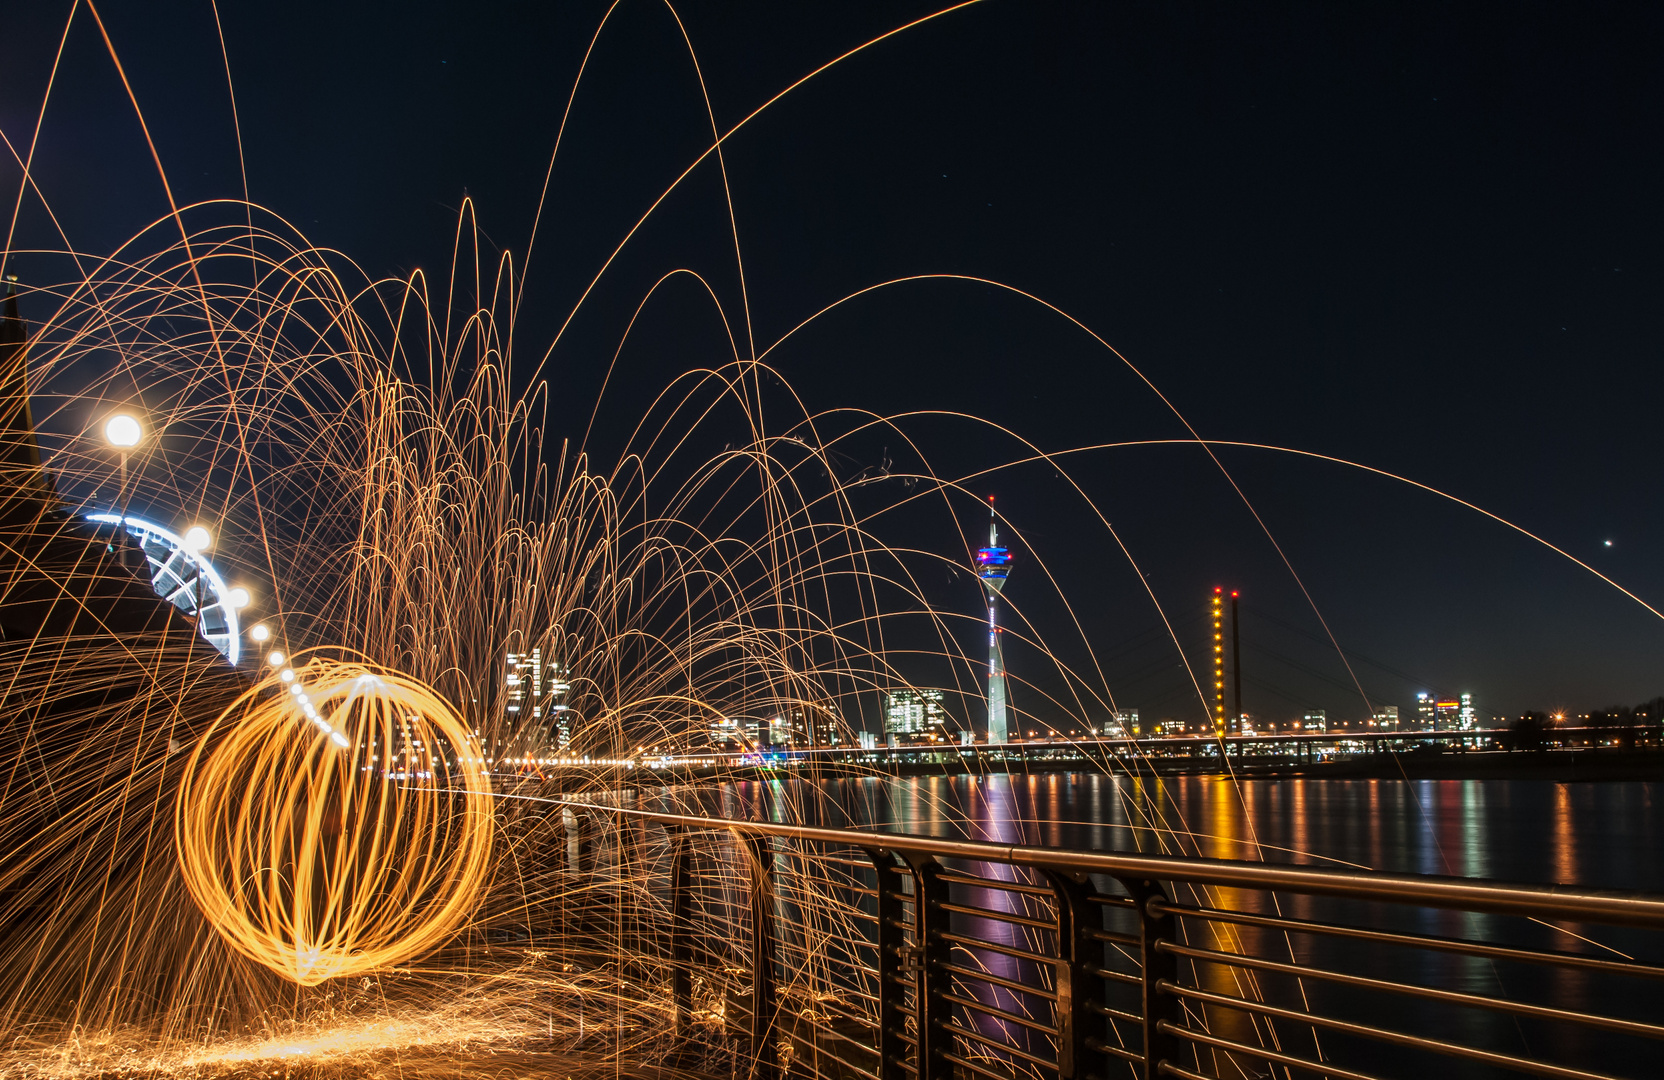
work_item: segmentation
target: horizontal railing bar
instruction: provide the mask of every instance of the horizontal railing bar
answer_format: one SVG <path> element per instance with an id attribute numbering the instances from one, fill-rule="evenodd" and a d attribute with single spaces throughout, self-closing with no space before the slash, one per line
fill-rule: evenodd
<path id="1" fill-rule="evenodd" d="M 1285 974 L 1300 978 L 1312 978 L 1381 992 L 1572 1023 L 1656 1039 L 1664 1039 L 1664 1026 L 1530 1004 L 1463 992 L 1424 987 L 1235 954 L 1178 945 L 1164 940 L 1155 944 L 1159 951 L 1192 959 Z"/>
<path id="2" fill-rule="evenodd" d="M 988 1080 L 1012 1080 L 1017 1074 L 1014 1069 L 1003 1073 L 993 1070 L 951 1052 L 944 1052 L 942 1056 L 944 1060 L 948 1061 Z"/>
<path id="3" fill-rule="evenodd" d="M 870 1029 L 876 1030 L 878 1026 L 877 1022 L 860 1013 L 848 1011 L 848 1007 L 840 1002 L 827 1003 L 823 1001 L 816 1004 L 810 1008 L 824 1010 L 834 1015 L 854 1021 Z"/>
<path id="4" fill-rule="evenodd" d="M 1294 1068 L 1307 1069 L 1334 1080 L 1383 1080 L 1379 1077 L 1285 1053 L 1254 1046 L 1182 1028 L 1163 1020 L 1157 1025 L 1162 1031 L 1219 1049 L 1238 1052 Z M 1175 1066 L 1164 1060 L 1158 1063 L 1157 1072 L 1169 1075 L 1181 1075 Z M 1184 1074 L 1195 1078 L 1198 1074 L 1190 1073 Z M 1216 1080 L 1216 1078 L 1202 1077 L 1202 1080 Z"/>
<path id="5" fill-rule="evenodd" d="M 1596 970 L 1608 973 L 1650 978 L 1664 978 L 1664 966 L 1609 960 L 1550 951 L 1520 949 L 1455 939 L 1380 931 L 1318 922 L 1194 907 L 1162 901 L 1152 901 L 1151 909 L 1154 914 L 1168 913 L 1201 921 L 1227 922 L 1295 932 L 1335 936 L 1531 963 Z"/>
<path id="6" fill-rule="evenodd" d="M 960 995 L 944 992 L 941 996 L 942 1000 L 962 1006 L 968 1010 L 999 1019 L 1009 1021 L 1023 1027 L 1055 1037 L 1059 1034 L 1056 1028 L 1039 1022 L 977 1001 Z"/>
<path id="7" fill-rule="evenodd" d="M 870 860 L 826 854 L 803 852 L 802 857 L 811 858 L 818 863 L 830 863 L 852 867 L 864 870 L 875 870 L 874 864 Z"/>
<path id="8" fill-rule="evenodd" d="M 1112 970 L 1095 963 L 1088 963 L 1085 967 L 1088 973 L 1107 980 L 1120 982 L 1135 985 L 1142 985 L 1142 977 Z"/>
<path id="9" fill-rule="evenodd" d="M 876 1074 L 852 1063 L 822 1046 L 817 1043 L 809 1042 L 794 1034 L 791 1037 L 794 1042 L 803 1042 L 812 1049 L 814 1056 L 827 1058 L 860 1077 L 864 1077 L 868 1080 L 880 1080 Z"/>
<path id="10" fill-rule="evenodd" d="M 1158 1073 L 1179 1078 L 1183 1080 L 1221 1080 L 1221 1078 L 1191 1071 L 1175 1065 L 1165 1059 L 1158 1063 Z"/>
<path id="11" fill-rule="evenodd" d="M 1092 928 L 1086 928 L 1081 931 L 1082 936 L 1090 940 L 1137 946 L 1141 940 L 1135 935 Z"/>
<path id="12" fill-rule="evenodd" d="M 1055 900 L 1055 892 L 1050 888 L 1022 883 L 1003 881 L 950 871 L 939 871 L 936 876 L 938 881 L 947 883 L 1019 893 Z"/>
<path id="13" fill-rule="evenodd" d="M 1086 1041 L 1089 1049 L 1128 1061 L 1138 1063 L 1143 1063 L 1145 1059 L 1143 1054 L 1110 1044 L 1096 1037 L 1089 1037 Z"/>
<path id="14" fill-rule="evenodd" d="M 1049 991 L 951 963 L 942 963 L 938 965 L 944 971 L 963 977 L 984 982 L 1052 1001 L 1056 1001 L 1056 993 Z"/>
<path id="15" fill-rule="evenodd" d="M 980 917 L 1002 922 L 1055 932 L 1057 928 L 1055 920 L 1042 920 L 966 905 L 943 902 L 935 905 L 938 910 Z"/>
<path id="16" fill-rule="evenodd" d="M 1591 890 L 1569 885 L 1534 886 L 1461 878 L 1395 874 L 1372 871 L 1115 852 L 1032 847 L 894 834 L 871 834 L 870 843 L 852 842 L 848 831 L 649 812 L 572 801 L 571 806 L 631 816 L 686 829 L 724 830 L 756 836 L 778 836 L 835 845 L 1098 874 L 1140 881 L 1179 881 L 1197 884 L 1346 897 L 1377 901 L 1664 928 L 1664 894 Z"/>
<path id="17" fill-rule="evenodd" d="M 951 1021 L 945 1021 L 940 1025 L 943 1030 L 952 1034 L 964 1037 L 1002 1053 L 1055 1072 L 1058 1068 L 1056 1062 L 1031 1054 Z"/>
<path id="18" fill-rule="evenodd" d="M 1093 893 L 1087 897 L 1088 902 L 1103 906 L 1118 907 L 1132 909 L 1136 908 L 1136 902 L 1129 897 L 1119 896 L 1111 894 Z"/>
<path id="19" fill-rule="evenodd" d="M 880 1001 L 879 997 L 856 988 L 840 988 L 840 993 L 845 994 L 865 1000 L 876 1004 Z M 865 969 L 868 973 L 877 974 L 871 969 Z"/>
<path id="20" fill-rule="evenodd" d="M 876 1054 L 877 1052 L 874 1047 L 860 1041 L 849 1035 L 832 1028 L 817 1024 L 811 1023 L 807 1025 L 811 1030 L 841 1041 L 846 1042 L 865 1051 Z M 797 1028 L 787 1034 L 796 1035 Z"/>
<path id="21" fill-rule="evenodd" d="M 1244 1000 L 1239 998 L 1174 985 L 1164 980 L 1157 984 L 1165 991 L 1180 996 L 1280 1019 L 1327 1028 L 1356 1036 L 1402 1045 L 1448 1056 L 1480 1061 L 1506 1068 L 1569 1080 L 1617 1080 L 1609 1076 L 1476 1048 L 1431 1038 L 1386 1030 L 1367 1025 Z M 1196 1036 L 1194 1031 L 1163 1021 L 1157 1025 L 1161 1030 L 1188 1038 Z"/>
<path id="22" fill-rule="evenodd" d="M 1099 1001 L 1088 1001 L 1086 1006 L 1091 1010 L 1105 1016 L 1135 1024 L 1141 1024 L 1143 1020 L 1142 1016 L 1114 1008 Z"/>
<path id="23" fill-rule="evenodd" d="M 1050 966 L 1057 964 L 1057 958 L 993 943 L 948 932 L 937 931 L 931 935 L 940 940 L 976 949 L 989 951 L 1021 960 L 1029 960 Z"/>

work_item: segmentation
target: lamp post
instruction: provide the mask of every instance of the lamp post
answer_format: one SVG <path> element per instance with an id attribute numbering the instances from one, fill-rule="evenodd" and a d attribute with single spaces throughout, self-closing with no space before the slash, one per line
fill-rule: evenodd
<path id="1" fill-rule="evenodd" d="M 103 430 L 106 442 L 118 451 L 120 467 L 120 478 L 117 501 L 117 512 L 120 519 L 116 539 L 119 545 L 121 533 L 126 530 L 127 508 L 126 496 L 128 455 L 142 440 L 143 430 L 139 420 L 130 414 L 119 412 L 112 415 L 106 420 Z M 125 566 L 124 546 L 118 549 L 118 557 Z"/>

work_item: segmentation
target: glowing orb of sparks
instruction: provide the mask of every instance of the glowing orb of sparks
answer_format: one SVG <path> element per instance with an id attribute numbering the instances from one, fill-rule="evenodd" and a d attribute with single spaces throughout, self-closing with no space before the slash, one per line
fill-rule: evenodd
<path id="1" fill-rule="evenodd" d="M 413 679 L 360 664 L 315 658 L 294 672 L 298 696 L 272 672 L 237 700 L 198 744 L 182 776 L 176 823 L 176 848 L 185 884 L 202 912 L 233 949 L 303 986 L 388 967 L 424 953 L 445 941 L 472 912 L 487 880 L 494 828 L 488 776 L 464 722 L 438 694 Z"/>

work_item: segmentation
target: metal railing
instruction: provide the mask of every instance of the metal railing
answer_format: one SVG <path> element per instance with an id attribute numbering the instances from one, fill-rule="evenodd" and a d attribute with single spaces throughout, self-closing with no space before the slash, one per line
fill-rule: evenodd
<path id="1" fill-rule="evenodd" d="M 636 917 L 636 948 L 668 981 L 677 1040 L 692 1053 L 724 1054 L 737 1073 L 768 1078 L 789 1074 L 831 1080 L 1109 1080 L 1113 1077 L 1241 1078 L 1487 1076 L 1599 1077 L 1664 1075 L 1664 896 L 1182 857 L 1051 849 L 586 807 L 580 810 L 617 836 L 619 879 L 645 907 Z"/>

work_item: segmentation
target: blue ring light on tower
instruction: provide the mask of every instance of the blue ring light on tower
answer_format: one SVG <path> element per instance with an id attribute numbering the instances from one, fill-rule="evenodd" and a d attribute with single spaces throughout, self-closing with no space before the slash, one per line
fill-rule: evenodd
<path id="1" fill-rule="evenodd" d="M 141 518 L 107 513 L 86 514 L 87 521 L 108 525 L 122 525 L 136 540 L 146 558 L 152 586 L 156 594 L 196 621 L 199 633 L 234 666 L 238 661 L 240 650 L 240 632 L 237 605 L 232 595 L 239 591 L 228 588 L 220 575 L 204 555 L 170 530 Z"/>

